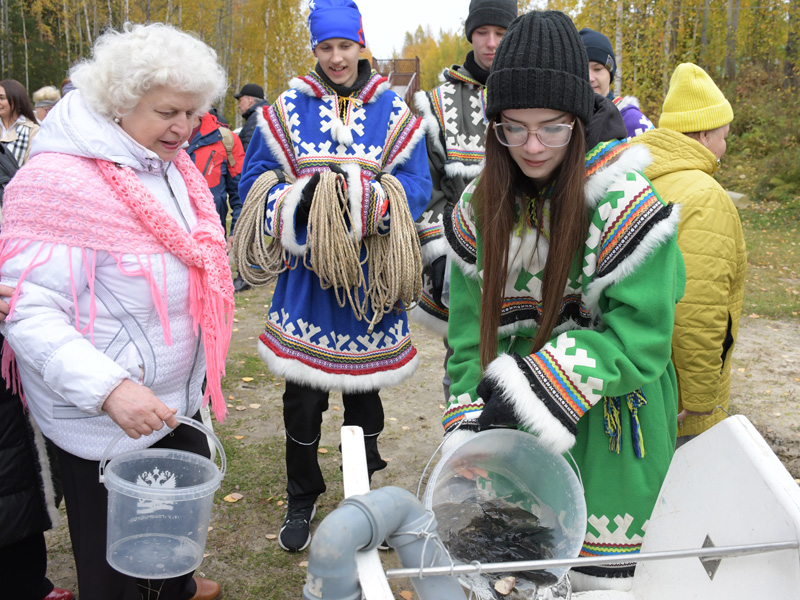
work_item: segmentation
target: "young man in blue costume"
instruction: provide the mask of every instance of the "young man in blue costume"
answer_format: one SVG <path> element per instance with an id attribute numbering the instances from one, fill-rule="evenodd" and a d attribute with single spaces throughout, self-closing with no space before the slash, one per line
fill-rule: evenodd
<path id="1" fill-rule="evenodd" d="M 411 376 L 417 365 L 416 351 L 410 341 L 406 313 L 394 309 L 370 327 L 371 311 L 365 320 L 358 320 L 350 306 L 338 304 L 335 288 L 322 289 L 320 277 L 306 266 L 307 225 L 313 197 L 322 173 L 336 172 L 346 192 L 351 234 L 357 240 L 387 233 L 398 218 L 389 219 L 387 192 L 380 180 L 385 173 L 395 176 L 404 189 L 412 219 L 418 219 L 430 198 L 431 186 L 422 123 L 389 87 L 387 79 L 371 70 L 368 60 L 358 60 L 365 44 L 360 12 L 353 0 L 311 0 L 309 20 L 312 51 L 319 62 L 311 73 L 291 80 L 289 89 L 259 114 L 257 129 L 248 149 L 239 191 L 244 198 L 262 172 L 275 171 L 280 181 L 268 191 L 264 233 L 279 240 L 285 252 L 298 257 L 278 278 L 265 331 L 260 337 L 259 353 L 272 372 L 287 379 L 284 395 L 288 510 L 278 541 L 289 552 L 307 548 L 316 499 L 326 488 L 316 459 L 323 411 L 327 409 L 330 390 L 341 390 L 345 409 L 344 424 L 363 427 L 370 475 L 386 466 L 378 451 L 377 438 L 383 427 L 383 410 L 378 390 Z"/>

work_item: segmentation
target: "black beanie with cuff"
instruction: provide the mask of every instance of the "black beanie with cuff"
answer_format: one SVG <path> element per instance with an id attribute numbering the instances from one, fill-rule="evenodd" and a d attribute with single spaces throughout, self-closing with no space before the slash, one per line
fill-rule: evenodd
<path id="1" fill-rule="evenodd" d="M 512 22 L 497 49 L 487 83 L 487 95 L 486 118 L 491 119 L 504 110 L 512 109 L 543 108 L 567 112 L 582 120 L 585 125 L 591 119 L 594 105 L 594 92 L 589 82 L 587 54 L 575 25 L 567 15 L 558 11 L 533 11 L 519 17 Z"/>

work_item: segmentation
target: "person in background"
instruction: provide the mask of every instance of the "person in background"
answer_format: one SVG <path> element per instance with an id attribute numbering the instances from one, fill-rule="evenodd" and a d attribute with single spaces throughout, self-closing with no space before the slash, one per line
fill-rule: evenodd
<path id="1" fill-rule="evenodd" d="M 535 10 L 515 19 L 498 47 L 487 83 L 486 115 L 489 120 L 484 169 L 443 220 L 452 260 L 450 306 L 448 340 L 454 352 L 448 363 L 451 396 L 442 421 L 445 428 L 444 452 L 480 430 L 511 425 L 530 431 L 553 453 L 571 452 L 582 476 L 589 521 L 581 556 L 631 555 L 639 552 L 647 523 L 674 451 L 677 423 L 677 388 L 670 356 L 675 306 L 683 291 L 684 271 L 676 240 L 678 209 L 661 201 L 640 171 L 648 164 L 647 152 L 617 139 L 586 148 L 585 128 L 596 116 L 595 94 L 590 84 L 587 56 L 576 27 L 565 13 Z M 630 589 L 635 563 L 576 567 L 571 573 L 573 590 Z"/>
<path id="2" fill-rule="evenodd" d="M 239 134 L 244 150 L 246 153 L 257 124 L 257 113 L 267 105 L 262 87 L 253 83 L 246 83 L 234 97 L 237 101 L 238 108 L 245 122 L 244 123 Z"/>
<path id="3" fill-rule="evenodd" d="M 633 96 L 615 97 L 611 91 L 611 86 L 616 73 L 616 59 L 610 41 L 606 36 L 589 28 L 582 28 L 579 33 L 586 49 L 589 61 L 589 73 L 591 85 L 595 92 L 612 100 L 622 114 L 628 134 L 628 138 L 632 138 L 654 127 L 651 121 L 641 112 L 638 99 Z"/>
<path id="4" fill-rule="evenodd" d="M 443 336 L 445 347 L 448 320 L 447 297 L 442 298 L 447 269 L 446 256 L 447 245 L 442 227 L 442 212 L 457 202 L 468 183 L 480 173 L 483 161 L 486 124 L 483 99 L 487 80 L 496 49 L 508 26 L 517 15 L 517 0 L 471 0 L 465 26 L 465 36 L 474 48 L 466 56 L 463 64 L 446 68 L 442 74 L 443 83 L 429 92 L 419 91 L 414 99 L 426 129 L 426 143 L 433 190 L 429 203 L 418 222 L 418 230 L 423 253 L 423 294 L 411 317 Z M 449 398 L 449 383 L 446 377 L 443 382 L 445 399 Z"/>
<path id="5" fill-rule="evenodd" d="M 227 234 L 227 246 L 230 250 L 234 228 L 240 213 L 242 204 L 238 191 L 238 187 L 244 159 L 244 153 L 239 137 L 219 122 L 214 115 L 208 112 L 199 119 L 199 124 L 194 128 L 187 151 L 206 180 L 212 193 L 223 230 L 228 232 L 227 219 L 229 205 L 231 212 L 230 230 Z"/>
<path id="6" fill-rule="evenodd" d="M 73 600 L 73 594 L 67 590 L 55 587 L 47 577 L 47 552 L 44 532 L 59 524 L 58 506 L 60 491 L 56 487 L 50 452 L 42 433 L 25 408 L 19 390 L 0 385 L 0 496 L 0 570 L 3 574 L 4 597 L 20 600 Z M 9 306 L 5 299 L 13 295 L 14 289 L 4 285 L 0 286 L 0 322 L 8 315 Z M 0 335 L 0 357 L 3 351 L 4 338 Z"/>
<path id="7" fill-rule="evenodd" d="M 53 86 L 45 86 L 36 91 L 32 96 L 35 115 L 39 124 L 43 121 L 49 111 L 61 98 L 60 92 Z"/>
<path id="8" fill-rule="evenodd" d="M 244 152 L 239 138 L 210 111 L 201 117 L 200 122 L 194 130 L 187 151 L 205 178 L 213 196 L 223 229 L 227 236 L 227 251 L 231 249 L 235 226 L 242 208 L 242 201 L 239 195 L 238 189 L 244 158 Z M 250 287 L 238 274 L 234 279 L 234 290 L 238 292 Z M 230 229 L 226 226 L 229 206 L 231 213 Z"/>
<path id="9" fill-rule="evenodd" d="M 31 413 L 44 435 L 56 445 L 81 600 L 140 600 L 141 596 L 166 600 L 212 600 L 220 595 L 220 585 L 190 572 L 175 578 L 141 580 L 114 570 L 106 560 L 108 491 L 98 480 L 99 460 L 120 431 L 127 433 L 109 453 L 109 458 L 125 452 L 154 448 L 178 449 L 209 457 L 207 436 L 191 426 L 179 425 L 176 415 L 198 418 L 201 405 L 210 400 L 219 421 L 227 411 L 220 384 L 233 323 L 233 288 L 223 231 L 207 184 L 184 150 L 195 121 L 226 89 L 226 76 L 212 48 L 193 36 L 163 24 L 125 25 L 124 31 L 108 31 L 96 39 L 92 57 L 76 64 L 69 73 L 77 89 L 62 97 L 44 122 L 30 159 L 6 188 L 0 237 L 0 275 L 4 284 L 15 286 L 3 332 L 7 342 L 4 373 L 18 372 Z"/>
<path id="10" fill-rule="evenodd" d="M 389 183 L 381 183 L 387 174 L 394 176 L 405 192 L 411 240 L 416 241 L 412 220 L 418 218 L 431 197 L 431 187 L 422 124 L 366 59 L 359 60 L 366 43 L 359 9 L 352 0 L 315 0 L 308 17 L 312 51 L 318 62 L 311 73 L 292 79 L 291 88 L 281 94 L 274 105 L 257 111 L 258 125 L 246 154 L 239 195 L 246 198 L 258 177 L 267 172 L 278 179 L 266 193 L 264 234 L 276 238 L 290 258 L 288 268 L 279 273 L 265 330 L 260 337 L 259 352 L 273 374 L 286 378 L 282 410 L 285 424 L 288 509 L 278 537 L 282 549 L 299 552 L 308 546 L 316 499 L 327 489 L 317 459 L 322 418 L 331 390 L 342 391 L 345 424 L 363 428 L 369 476 L 387 466 L 379 453 L 378 438 L 385 424 L 380 389 L 411 377 L 418 363 L 404 310 L 391 310 L 379 317 L 371 307 L 361 319 L 347 303 L 340 304 L 336 287 L 323 287 L 321 279 L 304 258 L 309 240 L 309 219 L 318 202 L 336 202 L 329 212 L 344 211 L 349 221 L 349 234 L 358 240 L 365 288 L 374 285 L 365 246 L 401 227 L 404 210 L 389 203 Z M 321 185 L 323 176 L 329 182 L 335 179 L 333 188 Z"/>
<path id="11" fill-rule="evenodd" d="M 644 172 L 664 200 L 681 205 L 681 217 L 678 227 L 678 243 L 686 264 L 686 291 L 676 310 L 672 352 L 679 388 L 678 447 L 726 417 L 729 400 L 731 359 L 738 333 L 744 293 L 744 279 L 747 259 L 743 231 L 737 210 L 728 194 L 713 177 L 727 148 L 726 141 L 734 115 L 731 105 L 709 75 L 697 65 L 686 63 L 677 66 L 672 76 L 657 128 L 635 139 L 648 148 L 654 159 Z"/>
<path id="12" fill-rule="evenodd" d="M 62 81 L 60 89 L 61 89 L 61 97 L 66 96 L 67 94 L 75 89 L 74 85 L 71 81 L 69 77 L 68 77 L 63 80 Z"/>
<path id="13" fill-rule="evenodd" d="M 10 79 L 0 81 L 0 141 L 15 159 L 20 168 L 26 163 L 30 154 L 31 143 L 39 129 L 32 105 L 25 89 L 18 81 Z"/>

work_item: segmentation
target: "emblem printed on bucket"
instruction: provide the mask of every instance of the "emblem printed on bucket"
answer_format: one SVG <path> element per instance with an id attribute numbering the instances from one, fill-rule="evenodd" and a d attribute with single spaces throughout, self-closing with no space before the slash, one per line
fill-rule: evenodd
<path id="1" fill-rule="evenodd" d="M 156 466 L 152 472 L 145 472 L 137 476 L 136 485 L 145 487 L 169 489 L 176 489 L 176 477 L 171 471 L 162 471 Z M 174 507 L 172 501 L 164 501 L 139 499 L 137 506 L 137 515 L 144 515 L 151 514 L 160 510 L 167 510 L 172 511 Z"/>

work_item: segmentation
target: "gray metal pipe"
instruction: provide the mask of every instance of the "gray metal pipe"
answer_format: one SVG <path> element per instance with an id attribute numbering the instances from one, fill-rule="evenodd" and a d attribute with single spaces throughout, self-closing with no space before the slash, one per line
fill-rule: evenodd
<path id="1" fill-rule="evenodd" d="M 451 566 L 451 560 L 443 550 L 436 529 L 436 520 L 409 491 L 395 487 L 384 487 L 365 494 L 345 499 L 338 508 L 325 518 L 316 531 L 311 543 L 306 583 L 303 589 L 303 600 L 359 600 L 361 596 L 356 563 L 356 551 L 374 549 L 385 538 L 396 551 L 404 567 L 420 569 L 426 567 Z M 460 600 L 466 597 L 455 577 L 440 575 L 432 577 L 410 577 L 420 600 Z"/>

